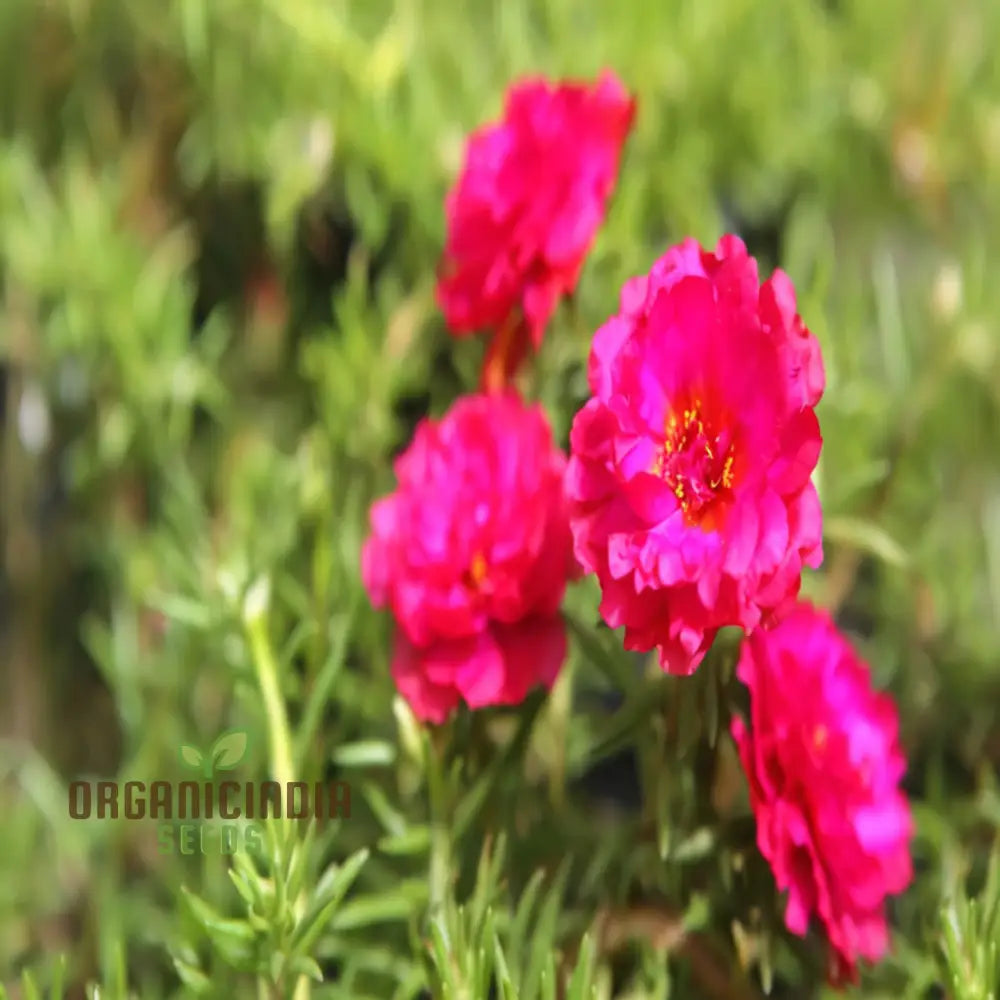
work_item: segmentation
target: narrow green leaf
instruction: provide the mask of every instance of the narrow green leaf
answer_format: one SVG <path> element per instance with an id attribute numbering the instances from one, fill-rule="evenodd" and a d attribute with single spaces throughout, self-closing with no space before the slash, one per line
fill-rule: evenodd
<path id="1" fill-rule="evenodd" d="M 169 619 L 199 631 L 210 629 L 214 621 L 211 609 L 200 601 L 177 594 L 152 593 L 147 595 L 146 602 L 150 608 L 159 612 Z"/>
<path id="2" fill-rule="evenodd" d="M 383 766 L 393 764 L 396 759 L 396 747 L 384 741 L 371 740 L 351 743 L 340 746 L 333 751 L 332 759 L 335 764 L 344 767 L 360 767 Z"/>
<path id="3" fill-rule="evenodd" d="M 470 907 L 471 920 L 474 928 L 480 928 L 486 912 L 496 895 L 506 852 L 506 838 L 502 833 L 497 839 L 495 847 L 488 841 L 484 846 L 479 859 L 475 887 Z"/>
<path id="4" fill-rule="evenodd" d="M 258 900 L 245 877 L 234 869 L 231 868 L 226 870 L 230 879 L 237 891 L 248 907 L 253 907 L 257 904 Z"/>
<path id="5" fill-rule="evenodd" d="M 315 824 L 311 819 L 306 827 L 306 831 L 302 838 L 294 843 L 291 848 L 285 877 L 287 894 L 288 898 L 294 900 L 298 898 L 305 883 L 315 834 Z"/>
<path id="6" fill-rule="evenodd" d="M 662 690 L 663 678 L 658 677 L 651 681 L 646 680 L 615 714 L 607 722 L 603 728 L 604 732 L 598 735 L 587 756 L 587 764 L 593 765 L 636 742 L 636 733 L 641 731 L 645 720 L 660 709 L 662 702 Z"/>
<path id="7" fill-rule="evenodd" d="M 276 952 L 271 955 L 269 962 L 269 973 L 272 984 L 277 984 L 282 978 L 286 969 L 287 961 L 286 956 L 280 952 Z"/>
<path id="8" fill-rule="evenodd" d="M 391 805 L 380 787 L 371 782 L 367 782 L 362 785 L 362 793 L 376 817 L 388 834 L 398 836 L 404 833 L 408 827 L 405 817 Z"/>
<path id="9" fill-rule="evenodd" d="M 296 742 L 296 762 L 300 767 L 314 750 L 313 744 L 336 681 L 345 661 L 350 637 L 356 617 L 361 606 L 361 588 L 351 592 L 350 603 L 343 620 L 337 623 L 339 627 L 328 656 L 307 699 L 298 731 Z"/>
<path id="10" fill-rule="evenodd" d="M 545 693 L 537 690 L 522 705 L 515 734 L 482 775 L 473 785 L 472 789 L 464 795 L 455 808 L 453 821 L 451 825 L 453 838 L 456 842 L 463 836 L 472 820 L 481 813 L 483 805 L 495 789 L 502 775 L 510 773 L 513 762 L 521 758 L 530 739 L 534 724 L 545 700 Z"/>
<path id="11" fill-rule="evenodd" d="M 321 983 L 325 980 L 318 964 L 312 957 L 302 954 L 291 956 L 286 966 L 287 972 L 293 975 L 304 975 L 316 982 Z"/>
<path id="12" fill-rule="evenodd" d="M 603 643 L 595 633 L 595 629 L 584 625 L 572 615 L 564 612 L 564 619 L 587 661 L 594 665 L 608 680 L 615 690 L 627 692 L 635 688 L 639 680 L 629 657 L 617 648 L 613 649 Z"/>
<path id="13" fill-rule="evenodd" d="M 425 885 L 422 893 L 423 899 L 417 898 L 413 892 L 398 891 L 358 899 L 345 904 L 334 916 L 330 926 L 335 930 L 342 931 L 351 928 L 358 928 L 376 924 L 402 921 L 413 917 L 426 903 L 427 890 Z"/>
<path id="14" fill-rule="evenodd" d="M 539 984 L 540 994 L 541 1000 L 557 1000 L 557 974 L 554 954 L 550 951 L 541 972 Z"/>
<path id="15" fill-rule="evenodd" d="M 545 872 L 539 868 L 532 875 L 519 901 L 507 936 L 509 952 L 513 955 L 518 955 L 522 954 L 530 923 L 539 894 L 545 879 Z"/>
<path id="16" fill-rule="evenodd" d="M 576 965 L 569 984 L 566 1000 L 588 1000 L 593 989 L 591 985 L 595 955 L 595 946 L 593 936 L 589 934 L 585 934 L 581 942 Z"/>
<path id="17" fill-rule="evenodd" d="M 65 985 L 66 967 L 67 963 L 66 956 L 61 954 L 57 958 L 54 964 L 53 974 L 49 992 L 49 996 L 50 1000 L 63 1000 L 65 989 Z"/>
<path id="18" fill-rule="evenodd" d="M 116 1000 L 127 1000 L 127 973 L 124 938 L 119 936 L 112 948 L 113 958 L 113 969 L 112 973 L 113 985 L 112 992 Z"/>
<path id="19" fill-rule="evenodd" d="M 254 940 L 254 934 L 244 921 L 222 917 L 206 902 L 183 886 L 181 892 L 189 910 L 199 924 L 210 934 L 220 933 L 237 939 L 250 941 Z"/>
<path id="20" fill-rule="evenodd" d="M 528 969 L 521 987 L 521 1000 L 535 1000 L 539 993 L 542 973 L 551 954 L 555 948 L 557 924 L 565 886 L 571 868 L 571 859 L 567 858 L 562 864 L 550 890 L 542 904 L 537 922 L 533 931 Z"/>
<path id="21" fill-rule="evenodd" d="M 683 918 L 683 926 L 686 933 L 693 933 L 699 931 L 708 926 L 711 915 L 711 904 L 708 896 L 703 893 L 696 893 L 690 899 Z"/>
<path id="22" fill-rule="evenodd" d="M 274 889 L 272 880 L 265 877 L 259 872 L 250 854 L 246 852 L 237 852 L 233 857 L 232 863 L 231 876 L 240 894 L 246 899 L 246 892 L 252 897 L 251 906 L 261 914 L 270 913 L 274 902 Z M 241 891 L 240 884 L 244 887 Z"/>
<path id="23" fill-rule="evenodd" d="M 844 544 L 873 556 L 894 567 L 904 569 L 908 567 L 911 559 L 901 545 L 879 526 L 871 522 L 848 516 L 834 516 L 824 519 L 823 530 L 825 538 L 831 541 Z"/>
<path id="24" fill-rule="evenodd" d="M 510 973 L 499 938 L 494 935 L 494 960 L 496 971 L 496 978 L 501 994 L 501 1000 L 519 1000 L 518 993 Z"/>
<path id="25" fill-rule="evenodd" d="M 430 844 L 430 828 L 425 825 L 412 827 L 401 835 L 381 838 L 378 843 L 378 849 L 384 853 L 396 856 L 412 856 L 426 853 Z"/>
<path id="26" fill-rule="evenodd" d="M 33 975 L 30 971 L 24 970 L 21 976 L 22 990 L 25 1000 L 42 1000 L 41 993 Z"/>
<path id="27" fill-rule="evenodd" d="M 182 983 L 198 996 L 207 995 L 212 992 L 212 984 L 210 979 L 199 969 L 176 957 L 172 957 L 172 963 Z"/>
<path id="28" fill-rule="evenodd" d="M 355 880 L 369 856 L 368 848 L 364 848 L 356 852 L 341 865 L 328 868 L 319 884 L 307 911 L 296 928 L 292 940 L 292 950 L 301 954 L 309 951 L 315 941 L 325 928 L 348 890 Z"/>
<path id="29" fill-rule="evenodd" d="M 762 988 L 765 994 L 770 994 L 773 986 L 775 965 L 774 960 L 774 942 L 770 933 L 765 931 L 760 936 L 759 966 Z"/>
<path id="30" fill-rule="evenodd" d="M 716 831 L 710 827 L 702 827 L 680 842 L 670 853 L 671 860 L 677 863 L 682 864 L 698 861 L 706 857 L 716 849 L 717 842 Z"/>
<path id="31" fill-rule="evenodd" d="M 224 918 L 198 897 L 182 886 L 182 896 L 189 911 L 205 932 L 213 947 L 230 965 L 239 968 L 246 968 L 254 956 L 256 938 L 255 930 L 247 921 Z"/>
<path id="32" fill-rule="evenodd" d="M 439 917 L 435 917 L 431 920 L 429 928 L 430 940 L 430 952 L 434 968 L 446 997 L 453 995 L 456 987 L 455 978 L 455 969 L 452 959 L 453 951 L 450 946 L 446 930 Z"/>
<path id="33" fill-rule="evenodd" d="M 307 642 L 315 636 L 318 630 L 314 621 L 302 618 L 294 628 L 281 648 L 279 659 L 281 663 L 293 663 L 301 653 Z"/>
<path id="34" fill-rule="evenodd" d="M 490 992 L 495 954 L 493 945 L 496 935 L 496 922 L 494 912 L 491 907 L 485 915 L 476 945 L 476 973 L 474 983 L 477 996 L 488 997 Z"/>

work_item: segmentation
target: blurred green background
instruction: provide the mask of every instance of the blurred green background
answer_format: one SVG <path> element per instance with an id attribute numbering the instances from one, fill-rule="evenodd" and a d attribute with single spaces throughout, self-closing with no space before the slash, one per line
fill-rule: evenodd
<path id="1" fill-rule="evenodd" d="M 305 881 L 364 846 L 372 851 L 346 901 L 309 949 L 325 979 L 314 997 L 444 996 L 426 959 L 428 800 L 411 730 L 393 709 L 388 618 L 371 611 L 360 587 L 357 561 L 371 498 L 392 488 L 391 462 L 421 418 L 475 387 L 483 343 L 449 338 L 432 296 L 444 230 L 443 197 L 460 164 L 464 134 L 499 113 L 505 86 L 525 71 L 589 77 L 610 65 L 638 96 L 638 114 L 612 204 L 574 298 L 553 323 L 528 391 L 544 400 L 562 444 L 584 395 L 590 334 L 617 306 L 618 287 L 682 237 L 740 233 L 766 272 L 781 265 L 797 285 L 801 314 L 822 343 L 827 373 L 819 486 L 825 510 L 826 562 L 803 589 L 833 609 L 900 704 L 915 814 L 917 882 L 893 908 L 894 955 L 866 977 L 862 995 L 983 1000 L 996 994 L 954 992 L 940 945 L 943 907 L 964 881 L 975 892 L 1000 821 L 1000 282 L 1000 6 L 985 0 L 771 0 L 673 0 L 633 5 L 605 0 L 1 0 L 0 14 L 0 514 L 3 537 L 0 589 L 0 983 L 24 997 L 23 968 L 46 986 L 63 960 L 67 996 L 100 982 L 100 997 L 271 996 L 255 984 L 284 931 L 257 929 L 249 959 L 182 894 L 185 885 L 229 917 L 241 911 L 225 858 L 159 855 L 154 823 L 68 820 L 65 784 L 74 777 L 182 776 L 177 748 L 240 726 L 252 734 L 248 776 L 266 772 L 265 721 L 239 607 L 248 584 L 270 580 L 269 626 L 303 775 L 353 780 L 353 817 L 308 846 Z M 631 913 L 617 933 L 596 931 L 598 988 L 618 997 L 755 997 L 763 972 L 778 997 L 809 998 L 822 987 L 822 943 L 785 940 L 768 880 L 726 882 L 731 849 L 714 837 L 732 748 L 665 751 L 657 705 L 686 695 L 660 677 L 620 699 L 607 675 L 632 662 L 596 623 L 594 588 L 583 582 L 567 598 L 581 629 L 567 682 L 523 712 L 462 719 L 453 737 L 461 784 L 478 791 L 450 827 L 456 896 L 469 894 L 483 842 L 506 831 L 507 849 L 493 907 L 513 966 L 531 934 L 511 923 L 532 871 L 570 866 L 534 933 L 571 954 L 585 928 Z M 678 912 L 702 938 L 678 945 Z M 532 971 L 511 973 L 529 999 Z M 620 769 L 601 788 L 601 761 Z"/>

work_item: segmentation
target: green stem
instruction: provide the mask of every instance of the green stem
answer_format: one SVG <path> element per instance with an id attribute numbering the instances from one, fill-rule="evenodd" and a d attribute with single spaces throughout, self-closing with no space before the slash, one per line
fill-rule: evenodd
<path id="1" fill-rule="evenodd" d="M 552 755 L 548 777 L 551 804 L 556 811 L 561 811 L 565 805 L 566 791 L 566 762 L 569 719 L 572 697 L 573 671 L 575 664 L 572 660 L 564 667 L 563 672 L 554 685 L 549 698 L 549 732 L 553 742 Z"/>
<path id="2" fill-rule="evenodd" d="M 438 913 L 444 905 L 447 896 L 450 865 L 450 837 L 448 820 L 442 748 L 434 738 L 436 734 L 428 732 L 426 739 L 427 775 L 430 806 L 431 842 L 429 879 L 430 901 L 430 911 L 432 915 Z"/>
<path id="3" fill-rule="evenodd" d="M 271 771 L 275 780 L 286 786 L 295 779 L 291 736 L 285 706 L 278 679 L 278 668 L 267 628 L 265 608 L 261 607 L 245 617 L 245 627 L 263 700 L 267 722 Z M 311 984 L 307 976 L 299 975 L 293 994 L 294 1000 L 309 1000 Z M 286 849 L 291 849 L 291 822 L 285 816 L 279 826 L 282 833 L 281 842 Z M 292 903 L 296 920 L 305 913 L 306 897 L 304 892 Z"/>
<path id="4" fill-rule="evenodd" d="M 314 615 L 318 627 L 313 641 L 310 668 L 310 680 L 314 685 L 317 676 L 327 659 L 329 642 L 329 631 L 326 626 L 329 618 L 329 588 L 332 560 L 330 538 L 332 525 L 329 509 L 324 506 L 317 519 L 312 562 L 312 579 L 314 599 Z"/>
<path id="5" fill-rule="evenodd" d="M 275 781 L 286 783 L 294 780 L 294 771 L 292 761 L 292 745 L 284 702 L 279 687 L 277 666 L 266 627 L 265 616 L 261 614 L 248 620 L 246 626 L 254 663 L 263 699 L 267 723 L 271 768 Z"/>
<path id="6" fill-rule="evenodd" d="M 298 726 L 296 758 L 299 768 L 303 769 L 307 755 L 313 750 L 314 739 L 322 721 L 323 713 L 328 705 L 335 682 L 343 667 L 354 622 L 360 607 L 360 591 L 355 590 L 351 596 L 346 614 L 341 619 L 333 646 L 312 685 Z"/>

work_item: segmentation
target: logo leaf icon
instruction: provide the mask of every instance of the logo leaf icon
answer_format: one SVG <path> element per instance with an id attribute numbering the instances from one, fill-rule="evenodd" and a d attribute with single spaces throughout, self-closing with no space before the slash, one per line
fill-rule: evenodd
<path id="1" fill-rule="evenodd" d="M 220 735 L 212 746 L 211 753 L 213 764 L 215 770 L 233 770 L 243 759 L 246 753 L 248 740 L 246 731 L 240 730 L 230 730 Z"/>
<path id="2" fill-rule="evenodd" d="M 187 767 L 194 770 L 201 770 L 203 766 L 204 758 L 202 753 L 196 746 L 183 744 L 179 747 L 181 762 Z"/>

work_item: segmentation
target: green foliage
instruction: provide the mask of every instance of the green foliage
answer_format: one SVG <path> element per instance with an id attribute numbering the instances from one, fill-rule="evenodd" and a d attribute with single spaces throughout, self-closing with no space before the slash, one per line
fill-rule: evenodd
<path id="1" fill-rule="evenodd" d="M 564 866 L 547 893 L 541 897 L 542 873 L 538 871 L 516 906 L 497 905 L 506 843 L 502 839 L 492 853 L 488 845 L 481 858 L 471 900 L 459 906 L 450 895 L 440 911 L 431 916 L 432 993 L 446 1000 L 489 996 L 493 986 L 505 1000 L 553 1000 L 559 994 L 570 1000 L 590 1000 L 599 996 L 594 979 L 594 945 L 592 936 L 583 936 L 576 961 L 568 968 L 564 995 L 560 983 L 563 970 L 557 966 L 557 940 L 556 929 L 568 868 Z"/>
<path id="2" fill-rule="evenodd" d="M 986 883 L 978 897 L 971 899 L 961 890 L 942 913 L 943 951 L 951 987 L 956 1000 L 995 1000 L 1000 993 L 1000 854 L 995 850 L 990 859 Z"/>
<path id="3" fill-rule="evenodd" d="M 184 890 L 184 901 L 191 918 L 210 943 L 214 956 L 232 969 L 270 982 L 282 996 L 296 976 L 307 976 L 322 983 L 323 974 L 310 952 L 317 938 L 336 915 L 342 901 L 369 855 L 366 849 L 359 850 L 341 864 L 331 863 L 320 874 L 309 871 L 310 859 L 316 856 L 312 826 L 300 841 L 289 831 L 272 822 L 265 824 L 267 848 L 266 876 L 249 853 L 236 853 L 229 875 L 246 908 L 246 919 L 225 918 L 199 896 Z M 220 995 L 212 983 L 219 980 L 200 969 L 195 946 L 185 943 L 174 952 L 173 962 L 184 983 L 198 995 Z"/>
<path id="4" fill-rule="evenodd" d="M 737 693 L 729 636 L 689 682 L 666 678 L 599 626 L 594 581 L 576 583 L 565 600 L 571 660 L 555 689 L 516 708 L 464 713 L 430 735 L 396 695 L 389 671 L 390 621 L 370 609 L 357 572 L 370 501 L 392 487 L 392 461 L 418 421 L 476 384 L 483 343 L 448 337 L 432 296 L 444 228 L 443 202 L 466 132 L 498 112 L 507 83 L 520 72 L 587 75 L 612 65 L 640 101 L 617 190 L 574 297 L 557 315 L 524 391 L 545 404 L 562 444 L 585 393 L 589 336 L 615 307 L 619 288 L 678 238 L 741 231 L 766 270 L 781 265 L 795 281 L 801 313 L 822 343 L 829 387 L 821 405 L 825 564 L 802 588 L 835 611 L 900 706 L 916 825 L 914 886 L 892 907 L 893 954 L 863 975 L 858 996 L 924 999 L 942 985 L 958 1000 L 996 996 L 997 870 L 975 901 L 952 891 L 954 870 L 981 872 L 1000 819 L 1000 446 L 1000 289 L 992 275 L 1000 250 L 1000 5 L 978 2 L 673 0 L 639 7 L 603 0 L 53 0 L 0 2 L 0 531 L 0 658 L 7 682 L 0 707 L 0 982 L 7 996 L 163 1000 L 200 995 L 335 998 L 671 998 L 820 997 L 825 963 L 821 937 L 792 938 L 756 839 L 727 726 Z M 350 815 L 322 826 L 284 821 L 235 822 L 241 850 L 221 854 L 218 819 L 191 821 L 196 852 L 184 853 L 178 823 L 166 851 L 155 818 L 69 818 L 70 781 L 259 781 L 350 782 Z"/>

